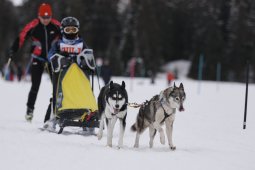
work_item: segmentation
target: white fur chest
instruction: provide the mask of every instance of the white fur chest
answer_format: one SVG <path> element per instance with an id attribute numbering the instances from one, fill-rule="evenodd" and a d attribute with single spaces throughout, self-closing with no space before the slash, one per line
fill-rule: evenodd
<path id="1" fill-rule="evenodd" d="M 175 107 L 171 107 L 173 106 L 169 103 L 165 101 L 163 101 L 162 100 L 161 105 L 168 116 L 169 115 L 177 113 L 176 112 L 176 108 Z"/>

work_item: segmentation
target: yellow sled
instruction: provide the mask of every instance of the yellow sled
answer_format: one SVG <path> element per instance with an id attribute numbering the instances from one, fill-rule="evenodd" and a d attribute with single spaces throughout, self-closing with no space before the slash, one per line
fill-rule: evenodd
<path id="1" fill-rule="evenodd" d="M 93 70 L 85 66 L 82 62 L 78 63 L 78 56 L 69 61 L 64 57 L 65 63 L 65 67 L 61 68 L 58 73 L 58 77 L 56 89 L 55 93 L 55 108 L 54 112 L 59 121 L 60 130 L 59 133 L 62 133 L 64 127 L 68 126 L 91 127 L 98 127 L 99 125 L 97 115 L 98 108 L 97 103 L 90 84 L 89 77 L 90 74 L 93 74 Z"/>

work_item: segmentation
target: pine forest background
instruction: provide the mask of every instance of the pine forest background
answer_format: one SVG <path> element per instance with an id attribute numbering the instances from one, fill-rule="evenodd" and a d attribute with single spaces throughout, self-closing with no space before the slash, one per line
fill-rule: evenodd
<path id="1" fill-rule="evenodd" d="M 31 20 L 36 17 L 39 4 L 43 2 L 51 3 L 53 10 L 53 17 L 61 21 L 62 17 L 71 16 L 78 18 L 81 24 L 80 34 L 85 38 L 86 42 L 95 52 L 95 57 L 109 60 L 114 76 L 127 75 L 127 69 L 129 60 L 133 57 L 142 58 L 144 69 L 144 73 L 136 76 L 147 76 L 151 73 L 158 73 L 163 65 L 169 62 L 177 60 L 187 60 L 192 62 L 189 77 L 197 79 L 198 73 L 199 57 L 204 55 L 203 75 L 203 79 L 208 80 L 216 80 L 216 74 L 217 64 L 221 63 L 221 80 L 226 81 L 233 81 L 244 82 L 245 78 L 246 62 L 250 63 L 251 72 L 250 77 L 250 82 L 255 82 L 255 0 L 71 0 L 47 0 L 43 1 L 39 0 L 25 0 L 21 6 L 15 6 L 8 0 L 1 0 L 0 13 L 0 68 L 2 68 L 7 61 L 7 51 L 18 34 L 25 25 Z M 23 48 L 14 58 L 14 63 L 21 63 L 25 67 L 30 58 L 28 48 Z M 29 41 L 25 45 L 29 47 Z"/>

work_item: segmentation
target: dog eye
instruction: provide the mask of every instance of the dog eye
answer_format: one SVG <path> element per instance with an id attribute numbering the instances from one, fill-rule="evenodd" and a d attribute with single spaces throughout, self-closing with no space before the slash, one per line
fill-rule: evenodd
<path id="1" fill-rule="evenodd" d="M 179 97 L 177 97 L 174 99 L 178 101 L 179 99 Z"/>
<path id="2" fill-rule="evenodd" d="M 112 100 L 117 100 L 117 99 L 116 95 L 114 95 L 110 97 Z"/>

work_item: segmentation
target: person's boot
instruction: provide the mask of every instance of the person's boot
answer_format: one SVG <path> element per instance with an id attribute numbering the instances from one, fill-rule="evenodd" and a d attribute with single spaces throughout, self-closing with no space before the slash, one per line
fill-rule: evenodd
<path id="1" fill-rule="evenodd" d="M 32 109 L 28 107 L 27 110 L 25 117 L 26 120 L 30 122 L 32 121 L 33 117 L 33 109 Z"/>
<path id="2" fill-rule="evenodd" d="M 55 118 L 49 119 L 51 120 L 46 121 L 43 127 L 44 129 L 50 131 L 51 132 L 55 132 L 57 123 L 58 123 L 58 119 L 54 117 Z"/>

